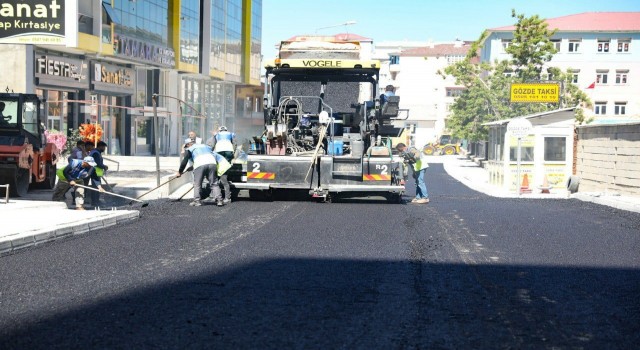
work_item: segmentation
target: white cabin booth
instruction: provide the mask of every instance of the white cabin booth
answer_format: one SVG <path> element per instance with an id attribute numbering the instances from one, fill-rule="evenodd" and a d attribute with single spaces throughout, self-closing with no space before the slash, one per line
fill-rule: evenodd
<path id="1" fill-rule="evenodd" d="M 572 175 L 575 119 L 575 107 L 567 108 L 482 124 L 489 127 L 488 161 L 486 167 L 489 173 L 489 183 L 508 192 L 519 194 L 535 193 L 567 194 L 566 180 Z M 513 126 L 520 121 L 531 126 L 523 134 L 508 126 L 511 121 Z M 520 162 L 518 165 L 518 144 L 520 144 Z"/>

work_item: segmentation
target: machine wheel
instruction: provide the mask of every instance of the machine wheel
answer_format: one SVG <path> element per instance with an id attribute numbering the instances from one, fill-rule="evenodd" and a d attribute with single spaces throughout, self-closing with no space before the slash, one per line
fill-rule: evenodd
<path id="1" fill-rule="evenodd" d="M 442 152 L 446 155 L 455 155 L 456 153 L 455 148 L 451 146 L 446 146 L 443 150 Z"/>
<path id="2" fill-rule="evenodd" d="M 52 164 L 50 162 L 46 162 L 45 169 L 46 177 L 44 181 L 36 184 L 36 187 L 42 189 L 52 189 L 55 187 L 56 179 L 56 167 Z"/>
<path id="3" fill-rule="evenodd" d="M 12 181 L 9 182 L 10 186 L 10 196 L 17 197 L 22 197 L 27 195 L 29 187 L 29 180 L 30 174 L 29 170 L 20 168 L 16 170 L 16 171 Z"/>
<path id="4" fill-rule="evenodd" d="M 428 145 L 430 146 L 425 146 L 423 149 L 423 153 L 427 155 L 431 155 L 435 154 L 436 150 L 435 147 Z"/>

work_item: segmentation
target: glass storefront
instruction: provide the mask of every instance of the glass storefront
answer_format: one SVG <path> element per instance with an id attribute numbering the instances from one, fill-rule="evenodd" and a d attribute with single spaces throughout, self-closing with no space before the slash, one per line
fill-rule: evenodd
<path id="1" fill-rule="evenodd" d="M 46 102 L 43 106 L 45 112 L 46 120 L 45 124 L 48 130 L 65 131 L 70 127 L 68 122 L 69 116 L 69 105 L 68 101 L 70 93 L 66 91 L 56 90 L 52 90 L 36 89 L 36 94 L 44 98 Z"/>
<path id="2" fill-rule="evenodd" d="M 114 96 L 100 95 L 99 97 L 100 105 L 98 110 L 99 116 L 99 120 L 104 132 L 102 140 L 107 143 L 107 149 L 106 153 L 112 155 L 122 155 L 125 148 L 125 123 L 124 121 L 126 113 L 125 109 L 121 108 L 123 105 L 123 98 Z"/>

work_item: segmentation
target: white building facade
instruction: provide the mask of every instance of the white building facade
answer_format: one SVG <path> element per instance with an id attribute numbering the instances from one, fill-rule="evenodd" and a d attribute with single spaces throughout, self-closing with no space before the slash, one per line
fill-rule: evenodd
<path id="1" fill-rule="evenodd" d="M 574 76 L 572 81 L 591 98 L 594 107 L 585 114 L 595 117 L 595 123 L 608 123 L 640 119 L 640 44 L 640 12 L 594 12 L 565 16 L 546 20 L 551 30 L 558 29 L 552 38 L 558 51 L 547 65 L 560 68 L 564 71 L 571 70 Z M 507 60 L 511 58 L 504 50 L 513 40 L 514 25 L 490 29 L 481 51 L 481 61 Z"/>
<path id="2" fill-rule="evenodd" d="M 397 127 L 405 127 L 406 140 L 412 146 L 421 148 L 428 143 L 433 142 L 441 135 L 447 132 L 445 127 L 446 121 L 450 114 L 450 107 L 463 88 L 455 84 L 455 78 L 448 76 L 444 77 L 444 71 L 447 66 L 464 59 L 470 47 L 468 43 L 461 41 L 446 43 L 429 43 L 425 42 L 421 45 L 415 43 L 410 47 L 396 47 L 394 51 L 392 46 L 375 46 L 376 58 L 381 57 L 381 52 L 385 52 L 388 58 L 381 66 L 380 85 L 383 90 L 386 85 L 393 85 L 396 89 L 396 95 L 400 96 L 400 108 L 409 110 L 409 118 L 398 123 Z"/>

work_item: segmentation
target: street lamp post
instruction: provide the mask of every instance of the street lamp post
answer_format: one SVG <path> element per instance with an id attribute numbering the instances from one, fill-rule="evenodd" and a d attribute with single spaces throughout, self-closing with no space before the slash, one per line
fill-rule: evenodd
<path id="1" fill-rule="evenodd" d="M 152 97 L 153 114 L 154 120 L 154 150 L 156 161 L 157 182 L 157 186 L 160 186 L 160 172 L 159 151 L 159 145 L 160 139 L 158 130 L 158 126 L 159 122 L 157 116 L 157 95 L 155 93 Z"/>

